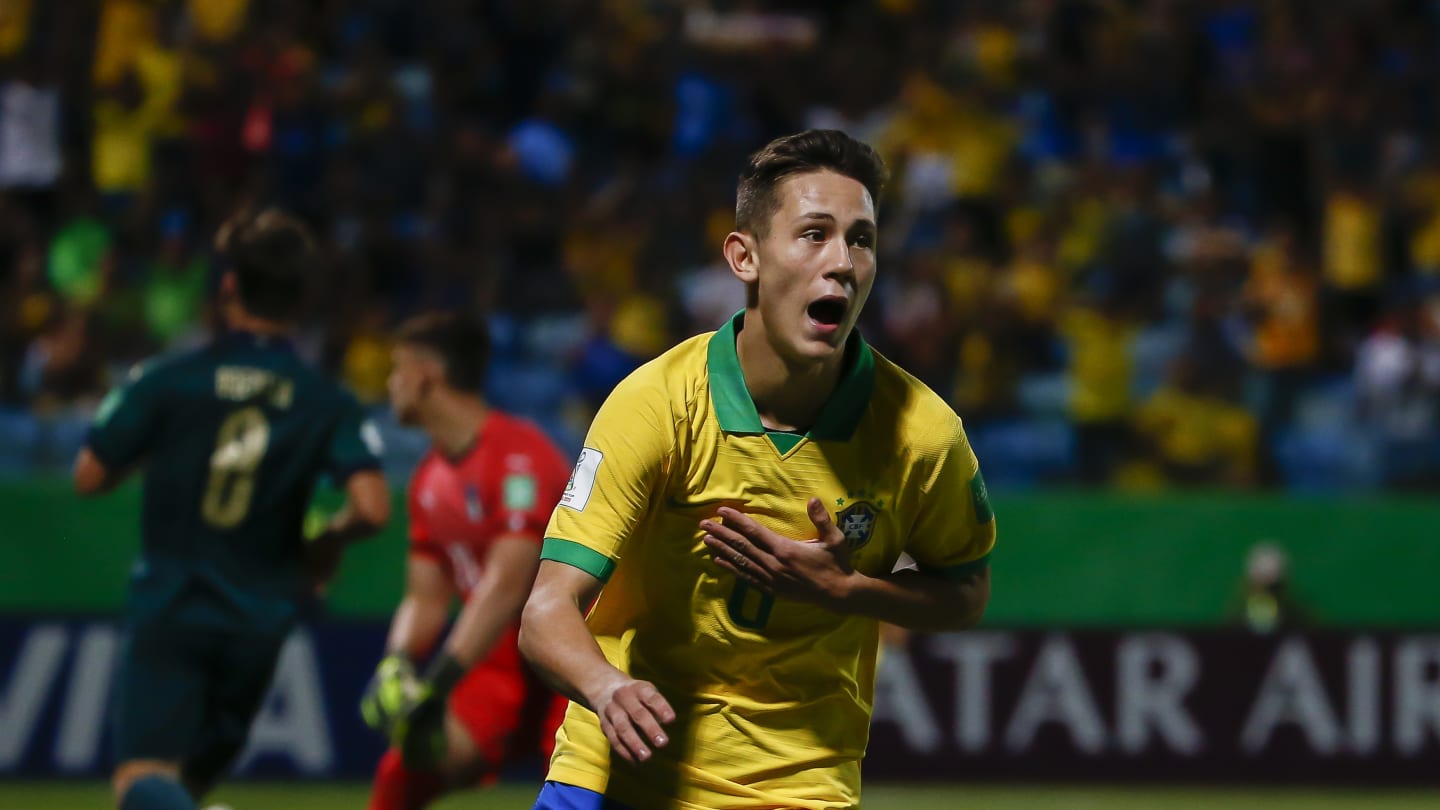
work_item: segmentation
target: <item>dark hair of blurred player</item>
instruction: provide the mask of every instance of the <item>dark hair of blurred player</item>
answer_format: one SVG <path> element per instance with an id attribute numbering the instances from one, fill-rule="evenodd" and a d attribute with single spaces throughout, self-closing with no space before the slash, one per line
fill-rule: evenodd
<path id="1" fill-rule="evenodd" d="M 489 336 L 485 326 L 477 320 L 444 313 L 432 313 L 415 317 L 401 326 L 396 336 L 395 363 L 389 386 L 392 408 L 403 425 L 424 426 L 427 420 L 443 419 L 442 411 L 453 410 L 480 412 L 486 407 L 480 400 L 480 392 L 489 358 Z M 473 437 L 473 432 L 461 438 L 467 444 Z"/>
<path id="2" fill-rule="evenodd" d="M 124 643 L 113 703 L 114 796 L 121 810 L 192 810 L 228 769 L 241 750 L 306 593 L 332 576 L 348 543 L 377 532 L 389 519 L 390 492 L 379 469 L 379 436 L 352 395 L 298 358 L 287 340 L 314 260 L 313 241 L 303 223 L 272 209 L 238 215 L 219 230 L 216 245 L 225 267 L 220 290 L 225 332 L 204 348 L 147 361 L 105 399 L 74 466 L 74 487 L 81 496 L 104 492 L 142 466 L 145 480 L 141 559 L 132 578 Z M 319 536 L 306 542 L 302 527 L 316 481 L 324 475 L 346 491 L 348 501 Z"/>
<path id="3" fill-rule="evenodd" d="M 219 230 L 215 241 L 216 251 L 227 265 L 221 288 L 227 321 L 262 321 L 275 330 L 286 330 L 298 311 L 306 292 L 308 272 L 314 261 L 314 241 L 307 227 L 295 218 L 275 209 L 266 209 L 255 215 L 243 213 L 226 222 Z"/>
<path id="4" fill-rule="evenodd" d="M 486 327 L 481 320 L 448 313 L 429 313 L 413 318 L 398 329 L 389 384 L 392 408 L 401 422 L 425 430 L 433 445 L 412 476 L 408 497 L 410 546 L 405 592 L 393 618 L 386 652 L 362 701 L 361 714 L 369 725 L 388 736 L 391 746 L 377 767 L 370 810 L 419 810 L 447 792 L 491 783 L 509 760 L 530 755 L 548 756 L 565 704 L 523 664 L 517 646 L 519 616 L 537 570 L 544 527 L 566 484 L 570 465 L 537 426 L 489 407 L 480 394 L 490 347 Z M 465 606 L 421 677 L 414 664 L 436 648 L 457 596 Z"/>

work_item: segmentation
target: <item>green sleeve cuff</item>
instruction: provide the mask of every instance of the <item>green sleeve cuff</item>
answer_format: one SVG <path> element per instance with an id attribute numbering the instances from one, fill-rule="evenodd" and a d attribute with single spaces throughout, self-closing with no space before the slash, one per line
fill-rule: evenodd
<path id="1" fill-rule="evenodd" d="M 558 538 L 547 537 L 543 543 L 540 559 L 557 561 L 577 568 L 590 574 L 605 583 L 614 571 L 615 563 L 612 559 L 594 550 L 575 542 Z"/>
<path id="2" fill-rule="evenodd" d="M 928 575 L 950 580 L 958 580 L 985 571 L 988 567 L 989 553 L 977 559 L 951 566 L 941 567 L 933 567 L 920 564 L 918 570 Z"/>

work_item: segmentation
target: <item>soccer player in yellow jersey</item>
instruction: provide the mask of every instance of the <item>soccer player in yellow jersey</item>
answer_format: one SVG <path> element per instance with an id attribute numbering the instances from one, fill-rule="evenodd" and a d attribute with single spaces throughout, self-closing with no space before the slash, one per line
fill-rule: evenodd
<path id="1" fill-rule="evenodd" d="M 877 198 L 885 168 L 871 148 L 837 131 L 809 131 L 775 140 L 752 157 L 739 182 L 736 229 L 723 244 L 729 267 L 748 286 L 747 306 L 719 331 L 690 339 L 633 373 L 615 389 L 596 416 L 569 483 L 547 529 L 539 575 L 522 617 L 521 648 L 537 669 L 572 699 L 536 808 L 574 810 L 684 808 L 854 808 L 860 805 L 860 765 L 869 731 L 880 621 L 927 631 L 960 630 L 979 621 L 989 597 L 988 557 L 996 533 L 976 460 L 954 411 L 928 388 L 871 349 L 853 327 L 876 279 Z M 892 572 L 903 551 L 918 568 Z"/>

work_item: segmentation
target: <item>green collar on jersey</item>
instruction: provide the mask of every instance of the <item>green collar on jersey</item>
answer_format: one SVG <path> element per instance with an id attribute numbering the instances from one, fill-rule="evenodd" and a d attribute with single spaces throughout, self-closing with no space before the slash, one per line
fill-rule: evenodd
<path id="1" fill-rule="evenodd" d="M 744 310 L 740 310 L 711 337 L 708 346 L 708 367 L 711 397 L 721 429 L 729 433 L 766 434 L 744 379 L 736 348 L 736 338 L 744 325 Z M 873 352 L 856 329 L 849 337 L 845 351 L 845 367 L 839 382 L 822 409 L 815 423 L 805 435 L 816 440 L 849 440 L 867 409 L 874 381 L 875 365 Z"/>

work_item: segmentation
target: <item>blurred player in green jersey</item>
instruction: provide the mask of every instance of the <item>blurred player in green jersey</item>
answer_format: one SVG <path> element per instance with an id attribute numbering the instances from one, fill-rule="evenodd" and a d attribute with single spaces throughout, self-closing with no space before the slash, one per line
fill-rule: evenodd
<path id="1" fill-rule="evenodd" d="M 240 754 L 304 595 L 332 576 L 347 543 L 378 531 L 389 518 L 389 491 L 379 469 L 380 439 L 351 394 L 297 357 L 288 339 L 313 261 L 312 240 L 304 225 L 276 210 L 238 217 L 222 229 L 217 242 L 226 267 L 220 287 L 226 332 L 205 348 L 144 363 L 104 401 L 74 467 L 74 486 L 81 495 L 102 494 L 137 469 L 143 474 L 142 553 L 133 570 L 119 673 L 113 698 L 114 796 L 121 810 L 189 810 L 214 785 Z M 306 544 L 302 531 L 312 492 L 322 475 L 347 492 L 347 503 L 319 536 Z"/>

